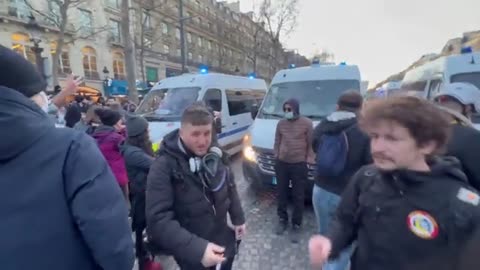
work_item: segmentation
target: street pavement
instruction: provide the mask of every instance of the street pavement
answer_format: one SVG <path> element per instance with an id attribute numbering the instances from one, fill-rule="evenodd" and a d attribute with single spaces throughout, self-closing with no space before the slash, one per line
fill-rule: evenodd
<path id="1" fill-rule="evenodd" d="M 239 255 L 237 257 L 233 269 L 238 270 L 272 270 L 309 269 L 308 256 L 308 239 L 316 230 L 316 224 L 314 214 L 311 205 L 307 205 L 305 210 L 303 231 L 301 235 L 301 241 L 297 244 L 291 244 L 288 232 L 281 236 L 275 235 L 273 231 L 277 223 L 275 193 L 273 189 L 267 190 L 257 193 L 251 189 L 249 185 L 244 179 L 241 166 L 241 156 L 234 157 L 233 169 L 239 192 L 247 219 L 247 234 L 240 247 Z M 165 270 L 175 270 L 179 269 L 171 258 L 167 257 L 163 257 L 158 259 L 162 264 Z"/>

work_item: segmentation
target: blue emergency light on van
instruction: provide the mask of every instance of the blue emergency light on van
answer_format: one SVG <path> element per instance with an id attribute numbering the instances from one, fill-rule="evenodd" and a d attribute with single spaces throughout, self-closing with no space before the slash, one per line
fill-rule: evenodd
<path id="1" fill-rule="evenodd" d="M 249 73 L 248 76 L 249 79 L 255 79 L 256 77 L 256 73 L 252 72 L 253 73 Z"/>
<path id="2" fill-rule="evenodd" d="M 294 64 L 290 64 L 289 67 L 291 69 L 293 69 L 297 66 Z"/>
<path id="3" fill-rule="evenodd" d="M 472 47 L 468 46 L 470 47 L 463 47 L 461 50 L 461 54 L 468 54 L 473 53 L 473 51 Z"/>
<path id="4" fill-rule="evenodd" d="M 208 74 L 208 66 L 204 65 L 200 65 L 199 67 L 201 75 L 202 74 Z"/>

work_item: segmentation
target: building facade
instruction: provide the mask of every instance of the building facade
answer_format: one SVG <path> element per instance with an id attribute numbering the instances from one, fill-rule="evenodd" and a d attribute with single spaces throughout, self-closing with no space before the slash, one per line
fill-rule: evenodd
<path id="1" fill-rule="evenodd" d="M 105 79 L 126 80 L 126 64 L 123 46 L 121 0 L 82 0 L 81 3 L 64 10 L 52 0 L 0 0 L 0 44 L 12 48 L 34 63 L 38 63 L 32 48 L 40 49 L 44 72 L 52 88 L 57 81 L 61 85 L 68 74 L 83 75 L 88 86 L 102 91 Z M 279 68 L 287 67 L 288 55 L 282 48 L 275 54 L 269 36 L 264 27 L 253 20 L 253 14 L 244 14 L 239 11 L 239 3 L 229 4 L 212 0 L 183 0 L 183 15 L 188 69 L 194 73 L 200 65 L 207 65 L 213 71 L 231 74 L 246 75 L 252 73 L 269 80 Z M 130 0 L 130 31 L 134 45 L 136 78 L 140 81 L 156 82 L 166 77 L 177 75 L 181 73 L 180 27 L 179 0 Z M 66 22 L 63 40 L 65 42 L 56 68 L 59 77 L 52 75 L 52 55 L 56 50 L 62 22 Z M 273 55 L 282 55 L 280 61 L 272 61 Z M 36 26 L 32 28 L 32 17 Z M 280 63 L 272 66 L 272 62 Z"/>

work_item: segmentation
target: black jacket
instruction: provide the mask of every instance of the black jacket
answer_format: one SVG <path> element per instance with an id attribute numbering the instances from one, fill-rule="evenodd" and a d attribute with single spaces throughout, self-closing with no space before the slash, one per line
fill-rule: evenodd
<path id="1" fill-rule="evenodd" d="M 159 157 L 153 164 L 148 176 L 147 195 L 147 232 L 153 244 L 175 257 L 178 262 L 191 265 L 191 269 L 203 269 L 200 263 L 208 242 L 212 242 L 222 246 L 226 247 L 225 257 L 233 257 L 235 248 L 235 236 L 233 230 L 227 226 L 227 213 L 229 213 L 234 225 L 241 225 L 245 223 L 244 215 L 234 181 L 233 174 L 227 166 L 220 166 L 220 170 L 227 170 L 228 175 L 225 184 L 217 193 L 210 192 L 204 188 L 198 176 L 189 170 L 189 155 L 181 150 L 178 130 L 165 136 L 160 149 Z"/>
<path id="2" fill-rule="evenodd" d="M 148 172 L 154 160 L 155 159 L 144 152 L 141 148 L 131 145 L 126 142 L 120 145 L 120 149 L 121 153 L 124 158 L 129 181 L 130 192 L 133 198 L 132 203 L 132 214 L 133 228 L 136 229 L 138 228 L 142 230 L 146 227 L 145 208 L 145 193 L 146 189 Z"/>
<path id="3" fill-rule="evenodd" d="M 353 113 L 338 111 L 333 113 L 324 121 L 318 124 L 314 131 L 313 140 L 313 150 L 318 155 L 317 151 L 321 143 L 321 137 L 325 134 L 336 134 L 345 131 L 347 137 L 349 150 L 347 156 L 347 160 L 343 174 L 339 177 L 335 179 L 327 179 L 317 176 L 315 178 L 315 184 L 320 187 L 330 192 L 340 195 L 346 187 L 352 175 L 356 173 L 362 166 L 367 165 L 371 163 L 370 146 L 370 142 L 368 136 L 361 131 L 357 124 L 357 119 Z"/>
<path id="4" fill-rule="evenodd" d="M 471 186 L 480 191 L 480 166 L 479 162 L 480 156 L 480 132 L 476 129 L 458 124 L 454 124 L 452 132 L 452 136 L 447 147 L 447 155 L 456 157 L 461 162 L 465 173 Z"/>
<path id="5" fill-rule="evenodd" d="M 1 269 L 25 270 L 29 269 L 50 270 L 131 270 L 134 264 L 133 243 L 128 222 L 128 214 L 125 201 L 116 181 L 94 140 L 84 133 L 65 128 L 56 128 L 50 118 L 34 103 L 16 91 L 0 87 L 0 180 L 2 184 L 0 191 L 0 255 Z"/>
<path id="6" fill-rule="evenodd" d="M 479 197 L 469 186 L 457 160 L 453 158 L 438 158 L 431 162 L 431 172 L 426 173 L 407 171 L 381 172 L 371 165 L 362 168 L 354 177 L 344 193 L 332 225 L 327 235 L 332 241 L 332 258 L 336 257 L 342 249 L 348 246 L 356 239 L 357 248 L 352 258 L 352 270 L 366 269 L 371 270 L 418 270 L 423 269 L 456 270 L 468 240 L 474 236 L 474 232 L 479 228 L 480 214 Z M 474 269 L 480 269 L 480 260 L 477 264 Z"/>

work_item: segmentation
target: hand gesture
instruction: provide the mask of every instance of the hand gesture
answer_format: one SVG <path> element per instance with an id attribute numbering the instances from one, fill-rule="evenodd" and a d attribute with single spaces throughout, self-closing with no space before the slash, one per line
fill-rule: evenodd
<path id="1" fill-rule="evenodd" d="M 75 79 L 73 75 L 69 75 L 66 81 L 65 88 L 62 90 L 68 95 L 74 95 L 77 93 L 78 89 L 79 86 L 83 83 L 83 79 L 82 77 L 78 77 Z"/>
<path id="2" fill-rule="evenodd" d="M 311 265 L 314 267 L 321 267 L 327 260 L 330 254 L 331 250 L 331 241 L 327 238 L 323 236 L 319 235 L 314 235 L 316 236 L 311 237 L 309 243 L 309 252 Z"/>
<path id="3" fill-rule="evenodd" d="M 246 233 L 246 226 L 244 223 L 243 225 L 237 226 L 234 227 L 235 231 L 236 238 L 237 240 L 241 240 L 244 236 Z"/>
<path id="4" fill-rule="evenodd" d="M 225 248 L 224 248 L 212 243 L 208 243 L 207 247 L 206 248 L 201 262 L 203 266 L 207 268 L 210 267 L 215 266 L 224 262 L 225 260 L 224 254 Z"/>

